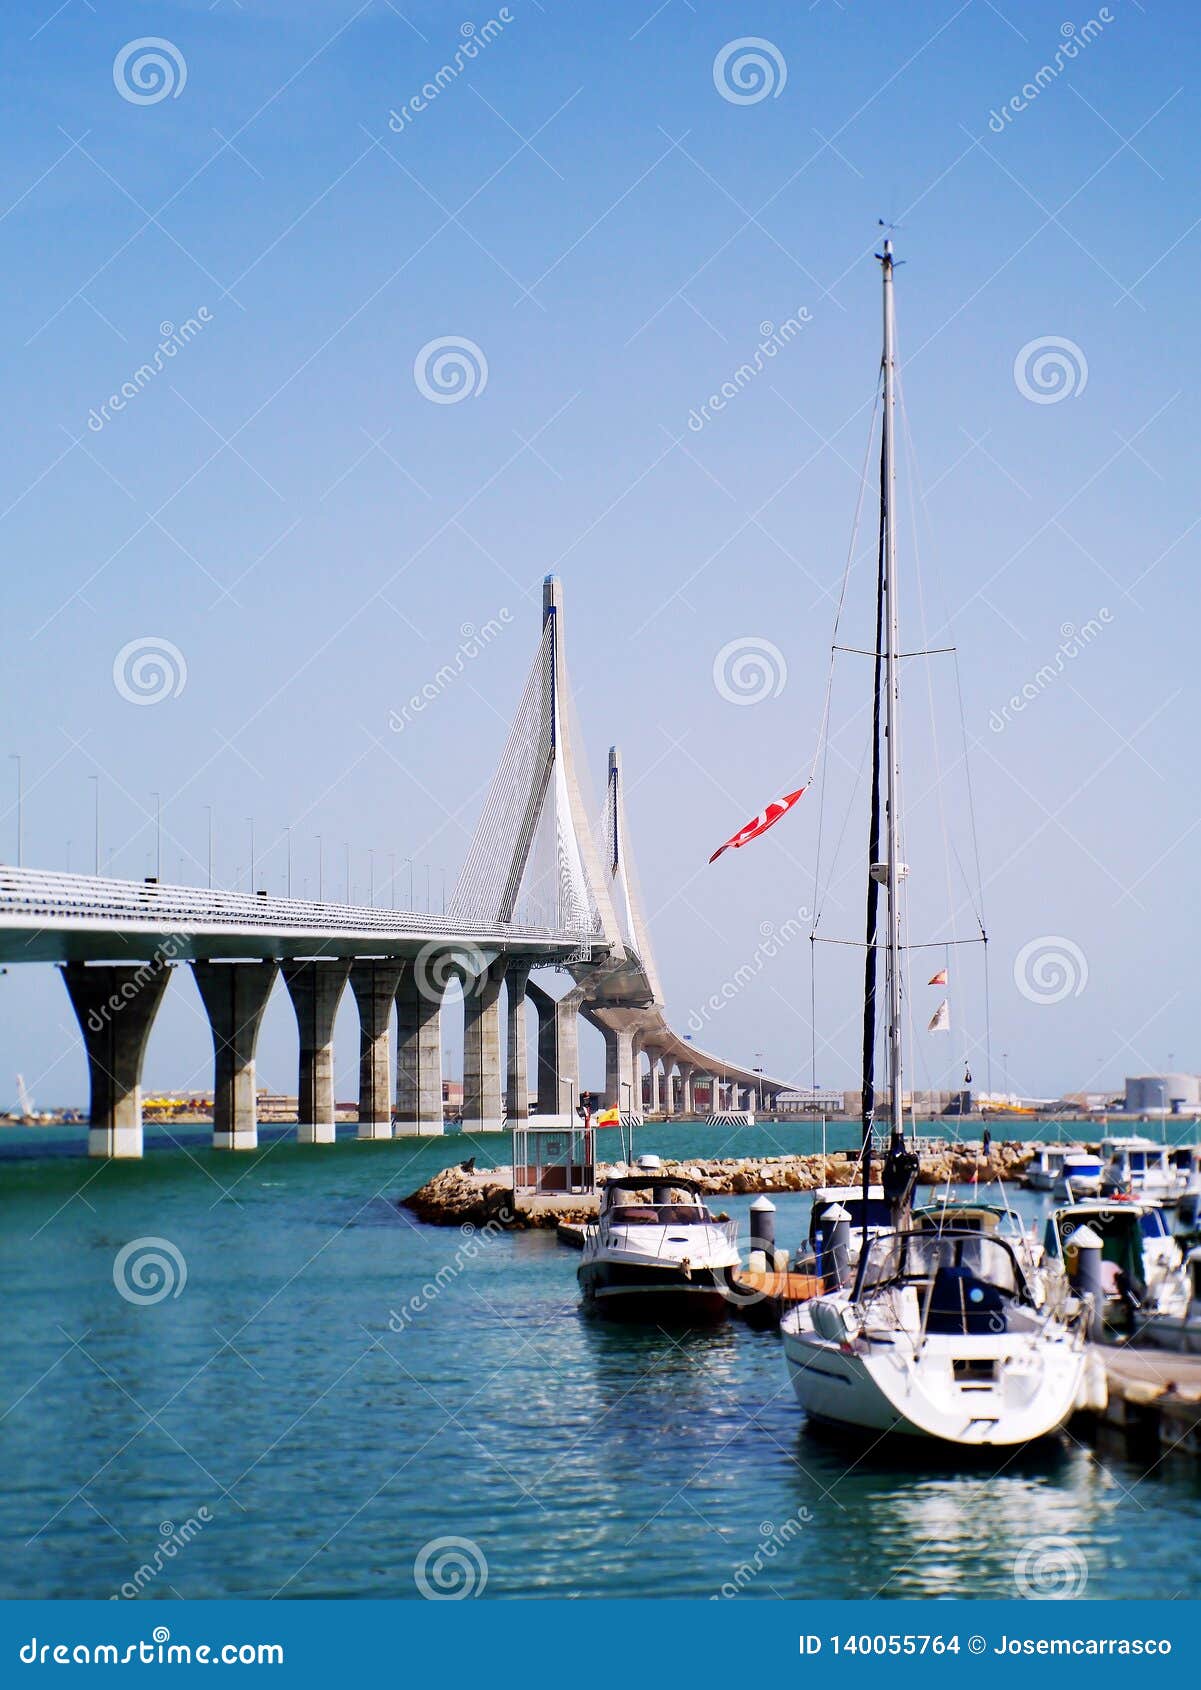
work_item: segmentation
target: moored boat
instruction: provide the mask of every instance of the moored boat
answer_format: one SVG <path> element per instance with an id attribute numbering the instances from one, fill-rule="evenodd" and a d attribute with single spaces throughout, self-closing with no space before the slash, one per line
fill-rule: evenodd
<path id="1" fill-rule="evenodd" d="M 1048 1191 L 1064 1197 L 1094 1195 L 1100 1190 L 1103 1166 L 1101 1157 L 1079 1144 L 1043 1143 L 1035 1146 L 1033 1159 L 1026 1167 L 1024 1177 L 1026 1185 L 1032 1189 Z"/>
<path id="2" fill-rule="evenodd" d="M 786 1311 L 780 1323 L 786 1362 L 796 1398 L 809 1418 L 860 1432 L 904 1434 L 952 1446 L 985 1447 L 1021 1445 L 1058 1431 L 1083 1395 L 1087 1300 L 1065 1298 L 1051 1309 L 995 1216 L 966 1211 L 959 1219 L 937 1211 L 910 1218 L 910 1200 L 919 1167 L 903 1122 L 904 1011 L 901 887 L 908 873 L 901 850 L 900 806 L 899 644 L 893 434 L 896 366 L 892 244 L 885 240 L 881 257 L 884 296 L 883 394 L 872 753 L 863 1006 L 863 1208 L 859 1262 L 836 1289 Z M 890 1230 L 873 1229 L 871 1212 L 877 1026 L 882 1019 L 887 1062 L 889 1134 L 880 1191 L 889 1211 Z M 877 1010 L 877 956 L 886 964 L 883 1016 Z M 931 1032 L 949 1027 L 945 1000 L 930 1025 Z M 884 943 L 878 936 L 878 899 L 886 896 Z"/>
<path id="3" fill-rule="evenodd" d="M 819 1421 L 874 1432 L 914 1436 L 954 1445 L 1004 1447 L 1029 1443 L 1059 1430 L 1078 1403 L 1084 1378 L 1084 1309 L 1053 1313 L 1038 1305 L 1033 1287 L 1008 1241 L 976 1231 L 917 1227 L 876 1238 L 863 1253 L 853 1289 L 796 1306 L 786 1314 L 781 1327 L 793 1387 L 808 1416 Z"/>
<path id="4" fill-rule="evenodd" d="M 1169 1163 L 1167 1146 L 1139 1135 L 1124 1135 L 1102 1139 L 1101 1154 L 1104 1164 L 1101 1183 L 1102 1194 L 1122 1194 L 1164 1204 L 1174 1204 L 1181 1192 L 1181 1184 L 1176 1171 Z"/>
<path id="5" fill-rule="evenodd" d="M 1158 1204 L 1131 1199 L 1100 1199 L 1074 1203 L 1054 1210 L 1047 1221 L 1044 1233 L 1044 1269 L 1050 1302 L 1058 1302 L 1070 1294 L 1076 1275 L 1074 1235 L 1086 1228 L 1100 1240 L 1101 1317 L 1104 1326 L 1130 1335 L 1170 1291 L 1183 1259 L 1180 1246 L 1170 1233 L 1166 1213 Z"/>
<path id="6" fill-rule="evenodd" d="M 736 1221 L 717 1221 L 705 1203 L 698 1182 L 647 1166 L 638 1174 L 607 1179 L 602 1186 L 598 1223 L 584 1227 L 583 1253 L 577 1276 L 586 1302 L 601 1311 L 629 1318 L 707 1320 L 722 1318 L 730 1310 L 729 1275 L 740 1265 Z M 646 1163 L 657 1164 L 657 1158 L 643 1158 Z"/>

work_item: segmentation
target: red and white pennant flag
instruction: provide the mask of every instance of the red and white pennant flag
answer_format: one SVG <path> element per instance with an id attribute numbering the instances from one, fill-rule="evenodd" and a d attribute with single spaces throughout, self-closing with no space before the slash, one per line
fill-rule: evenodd
<path id="1" fill-rule="evenodd" d="M 709 862 L 713 863 L 728 849 L 737 849 L 763 834 L 793 807 L 807 789 L 807 783 L 800 790 L 781 796 L 769 803 L 763 812 L 746 824 L 710 857 Z"/>

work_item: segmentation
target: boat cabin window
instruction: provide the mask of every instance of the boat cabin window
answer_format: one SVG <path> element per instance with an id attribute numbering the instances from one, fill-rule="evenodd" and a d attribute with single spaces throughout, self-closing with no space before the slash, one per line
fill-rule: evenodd
<path id="1" fill-rule="evenodd" d="M 704 1224 L 712 1222 L 712 1214 L 706 1206 L 697 1204 L 668 1203 L 664 1204 L 624 1204 L 615 1206 L 608 1212 L 611 1222 L 620 1226 L 635 1225 Z"/>
<path id="2" fill-rule="evenodd" d="M 1160 1238 L 1168 1236 L 1168 1229 L 1162 1212 L 1156 1209 L 1144 1211 L 1141 1217 L 1141 1229 L 1144 1237 L 1150 1239 Z"/>

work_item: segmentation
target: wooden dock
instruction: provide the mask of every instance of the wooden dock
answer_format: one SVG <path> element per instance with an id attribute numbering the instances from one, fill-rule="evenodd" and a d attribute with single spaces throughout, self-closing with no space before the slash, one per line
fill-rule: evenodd
<path id="1" fill-rule="evenodd" d="M 1127 1452 L 1143 1459 L 1181 1455 L 1195 1459 L 1201 1455 L 1201 1357 L 1157 1349 L 1104 1345 L 1095 1348 L 1104 1365 L 1109 1398 L 1107 1409 L 1092 1416 L 1099 1440 L 1119 1441 Z"/>
<path id="2" fill-rule="evenodd" d="M 822 1277 L 773 1269 L 756 1273 L 741 1267 L 733 1276 L 733 1312 L 757 1328 L 778 1328 L 782 1314 L 791 1305 L 820 1295 L 824 1288 Z"/>

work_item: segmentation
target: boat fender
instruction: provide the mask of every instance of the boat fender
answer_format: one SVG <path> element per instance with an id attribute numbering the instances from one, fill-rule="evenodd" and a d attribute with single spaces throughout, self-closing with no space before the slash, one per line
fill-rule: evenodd
<path id="1" fill-rule="evenodd" d="M 812 1306 L 812 1317 L 814 1328 L 822 1338 L 831 1343 L 848 1344 L 859 1335 L 860 1326 L 852 1310 L 844 1304 L 824 1299 L 816 1299 Z"/>
<path id="2" fill-rule="evenodd" d="M 1076 1409 L 1103 1413 L 1108 1406 L 1108 1390 L 1106 1374 L 1102 1358 L 1091 1350 L 1086 1355 L 1081 1381 L 1075 1405 Z"/>

